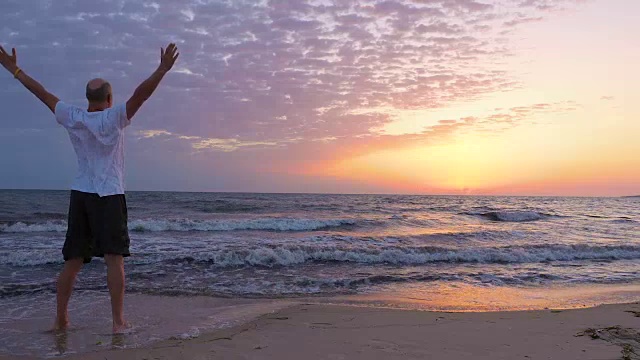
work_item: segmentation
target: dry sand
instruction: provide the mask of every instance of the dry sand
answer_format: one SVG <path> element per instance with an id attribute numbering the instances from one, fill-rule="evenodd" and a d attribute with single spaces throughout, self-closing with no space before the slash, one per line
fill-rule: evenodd
<path id="1" fill-rule="evenodd" d="M 177 359 L 382 359 L 579 359 L 640 359 L 640 338 L 638 334 L 640 327 L 640 303 L 608 305 L 585 309 L 471 313 L 456 313 L 415 311 L 330 305 L 302 304 L 263 316 L 254 321 L 229 329 L 203 335 L 196 339 L 163 341 L 147 348 L 110 350 L 69 356 L 68 359 L 108 360 Z M 583 336 L 576 336 L 586 331 Z"/>

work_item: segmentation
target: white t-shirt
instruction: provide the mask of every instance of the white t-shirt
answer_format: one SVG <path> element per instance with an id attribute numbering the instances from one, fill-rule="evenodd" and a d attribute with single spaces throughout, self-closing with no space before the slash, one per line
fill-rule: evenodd
<path id="1" fill-rule="evenodd" d="M 56 104 L 55 113 L 57 122 L 66 128 L 78 159 L 78 174 L 70 189 L 88 193 L 96 193 L 100 196 L 105 196 L 119 194 L 124 194 L 124 128 L 129 125 L 130 121 L 127 117 L 125 103 L 102 111 L 90 112 L 84 109 L 64 103 L 61 101 Z"/>

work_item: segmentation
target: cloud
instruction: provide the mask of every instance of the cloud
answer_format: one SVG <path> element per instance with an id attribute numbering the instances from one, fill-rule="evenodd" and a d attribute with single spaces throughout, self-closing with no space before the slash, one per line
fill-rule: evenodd
<path id="1" fill-rule="evenodd" d="M 552 114 L 564 114 L 573 112 L 582 106 L 572 101 L 564 101 L 562 102 L 530 104 L 532 105 L 512 107 L 507 109 L 496 109 L 494 113 L 484 116 L 470 116 L 457 119 L 452 119 L 440 120 L 434 125 L 425 127 L 422 132 L 414 134 L 398 135 L 394 136 L 384 135 L 377 137 L 372 137 L 370 141 L 375 142 L 381 140 L 384 142 L 384 147 L 394 146 L 403 147 L 408 147 L 418 145 L 423 145 L 446 138 L 459 131 L 470 131 L 481 132 L 491 134 L 497 134 L 507 130 L 533 121 L 543 115 Z"/>
<path id="2" fill-rule="evenodd" d="M 504 22 L 504 25 L 508 27 L 512 27 L 524 24 L 529 23 L 539 22 L 544 20 L 545 19 L 541 16 L 532 17 L 520 14 L 515 18 Z"/>
<path id="3" fill-rule="evenodd" d="M 237 150 L 241 148 L 260 148 L 278 146 L 278 142 L 258 141 L 242 141 L 235 139 L 221 139 L 209 138 L 207 139 L 200 139 L 196 142 L 192 144 L 194 149 L 214 149 L 223 151 L 228 152 Z"/>
<path id="4" fill-rule="evenodd" d="M 154 2 L 120 1 L 97 1 L 90 4 L 70 0 L 21 2 L 10 0 L 1 18 L 0 41 L 18 46 L 26 69 L 48 68 L 47 72 L 36 73 L 47 84 L 59 84 L 55 89 L 66 99 L 88 78 L 99 75 L 111 79 L 126 95 L 151 71 L 157 61 L 158 47 L 169 41 L 178 41 L 182 55 L 176 70 L 170 74 L 156 96 L 159 100 L 141 115 L 168 130 L 224 138 L 234 136 L 253 141 L 281 137 L 309 137 L 365 134 L 381 120 L 378 116 L 352 118 L 348 111 L 360 107 L 390 107 L 404 109 L 434 108 L 513 88 L 517 82 L 494 61 L 510 53 L 498 34 L 504 25 L 513 26 L 543 18 L 553 2 L 539 1 L 517 1 L 494 3 L 466 0 L 428 0 L 334 2 L 289 0 L 267 1 L 184 1 L 158 0 Z M 344 122 L 360 121 L 360 126 L 340 127 Z M 315 109 L 330 107 L 333 111 L 321 114 Z M 553 4 L 569 4 L 573 1 L 554 1 Z M 483 34 L 476 31 L 480 26 L 487 30 Z"/>
<path id="5" fill-rule="evenodd" d="M 196 151 L 207 150 L 213 150 L 225 152 L 230 152 L 246 148 L 266 148 L 285 145 L 287 141 L 244 141 L 232 138 L 231 139 L 213 138 L 207 138 L 199 136 L 192 136 L 176 134 L 163 129 L 156 129 L 152 130 L 142 130 L 137 132 L 138 139 L 144 139 L 159 140 L 163 142 L 170 141 L 179 141 L 187 144 Z"/>
<path id="6" fill-rule="evenodd" d="M 531 8 L 536 10 L 549 12 L 552 11 L 563 11 L 574 5 L 575 5 L 587 2 L 591 0 L 569 0 L 565 1 L 551 0 L 521 0 L 518 5 L 523 8 Z"/>
<path id="7" fill-rule="evenodd" d="M 165 130 L 142 130 L 137 133 L 141 136 L 141 137 L 146 139 L 161 136 L 169 136 L 173 135 L 169 132 Z"/>
<path id="8" fill-rule="evenodd" d="M 511 108 L 507 113 L 496 113 L 494 118 L 445 119 L 422 133 L 403 136 L 379 135 L 376 130 L 393 121 L 396 111 L 437 109 L 518 88 L 518 78 L 508 72 L 504 59 L 512 55 L 508 34 L 530 21 L 542 21 L 556 11 L 574 7 L 577 0 L 512 0 L 492 1 L 458 0 L 334 1 L 312 0 L 159 0 L 149 1 L 3 0 L 0 15 L 0 44 L 17 47 L 21 67 L 63 100 L 84 107 L 84 86 L 89 78 L 104 77 L 112 83 L 117 103 L 124 101 L 157 66 L 160 47 L 177 41 L 181 54 L 178 64 L 135 118 L 132 124 L 134 149 L 154 154 L 219 154 L 230 160 L 236 153 L 255 152 L 257 161 L 244 160 L 225 162 L 233 166 L 260 166 L 264 151 L 280 156 L 277 165 L 296 164 L 303 158 L 326 159 L 377 146 L 427 142 L 462 129 L 493 131 L 525 121 L 528 115 Z M 13 83 L 1 89 L 0 105 L 8 116 L 21 118 L 19 128 L 52 128 L 57 126 L 44 107 L 24 105 L 35 102 L 32 97 Z M 0 127 L 3 132 L 17 128 L 14 123 L 3 122 Z M 60 138 L 57 152 L 69 151 L 64 139 Z"/>
<path id="9" fill-rule="evenodd" d="M 162 137 L 148 137 L 153 143 L 145 144 L 144 147 L 152 147 L 156 144 L 169 141 L 189 149 L 194 153 L 202 153 L 223 151 L 230 152 L 241 150 L 260 149 L 264 151 L 253 153 L 251 165 L 259 169 L 265 164 L 272 170 L 286 171 L 291 168 L 304 169 L 310 166 L 320 169 L 324 169 L 324 164 L 340 159 L 358 156 L 372 151 L 396 149 L 428 145 L 448 140 L 456 134 L 470 131 L 491 135 L 496 135 L 508 130 L 534 121 L 543 119 L 549 114 L 560 115 L 575 111 L 582 106 L 571 101 L 551 103 L 541 103 L 496 110 L 492 113 L 485 116 L 471 116 L 454 119 L 443 119 L 417 133 L 398 135 L 389 135 L 381 133 L 372 133 L 355 137 L 349 136 L 316 138 L 312 139 L 298 138 L 271 140 L 256 142 L 231 139 L 204 138 L 195 136 L 189 137 L 179 134 L 170 133 L 164 130 L 154 130 L 153 134 L 162 134 Z"/>

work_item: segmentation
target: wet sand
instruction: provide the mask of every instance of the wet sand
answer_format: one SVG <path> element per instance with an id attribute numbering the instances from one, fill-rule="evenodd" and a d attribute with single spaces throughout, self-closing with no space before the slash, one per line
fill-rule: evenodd
<path id="1" fill-rule="evenodd" d="M 630 304 L 606 305 L 584 309 L 495 312 L 438 312 L 313 304 L 298 304 L 260 317 L 253 321 L 224 330 L 214 331 L 193 339 L 163 341 L 144 348 L 132 349 L 115 349 L 72 355 L 64 358 L 93 360 L 192 359 L 461 359 L 626 359 L 637 359 L 640 352 L 640 302 Z M 10 357 L 14 359 L 30 359 L 26 357 Z"/>

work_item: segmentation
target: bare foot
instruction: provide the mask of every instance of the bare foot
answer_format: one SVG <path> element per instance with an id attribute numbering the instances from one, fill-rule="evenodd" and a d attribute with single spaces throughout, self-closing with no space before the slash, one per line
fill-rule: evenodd
<path id="1" fill-rule="evenodd" d="M 118 324 L 114 323 L 113 324 L 113 334 L 125 334 L 131 332 L 132 328 L 132 327 L 128 322 L 124 321 Z"/>
<path id="2" fill-rule="evenodd" d="M 63 320 L 56 319 L 53 326 L 51 330 L 53 332 L 60 332 L 65 331 L 69 328 L 70 324 L 69 320 L 67 319 L 61 319 Z"/>

